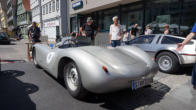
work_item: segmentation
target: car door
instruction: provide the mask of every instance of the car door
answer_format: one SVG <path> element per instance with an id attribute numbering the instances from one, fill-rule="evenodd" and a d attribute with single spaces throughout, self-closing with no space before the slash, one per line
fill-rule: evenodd
<path id="1" fill-rule="evenodd" d="M 143 35 L 130 41 L 130 44 L 139 48 L 140 48 L 150 54 L 150 55 L 154 53 L 154 45 L 151 44 L 154 42 L 155 35 Z"/>

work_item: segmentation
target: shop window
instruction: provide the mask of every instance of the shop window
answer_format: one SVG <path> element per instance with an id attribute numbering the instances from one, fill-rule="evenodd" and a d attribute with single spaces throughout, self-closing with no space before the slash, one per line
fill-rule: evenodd
<path id="1" fill-rule="evenodd" d="M 180 14 L 181 12 L 180 7 L 179 0 L 152 0 L 154 1 L 147 2 L 146 8 L 145 21 L 145 25 L 150 25 L 151 28 L 155 34 L 159 33 L 163 33 L 164 31 L 164 25 L 169 24 L 170 30 L 172 35 L 178 35 L 179 33 L 179 26 Z"/>
<path id="2" fill-rule="evenodd" d="M 76 17 L 72 17 L 74 18 L 71 18 L 71 31 L 74 32 L 78 32 L 77 24 L 77 20 Z"/>
<path id="3" fill-rule="evenodd" d="M 194 0 L 184 0 L 183 7 L 182 22 L 181 26 L 180 27 L 180 34 L 185 37 L 186 36 L 189 34 L 193 26 L 196 21 L 196 13 L 195 15 L 196 9 L 196 1 Z"/>
<path id="4" fill-rule="evenodd" d="M 103 24 L 101 24 L 103 28 L 102 27 L 102 31 L 109 31 L 111 23 L 112 24 L 113 24 L 113 20 L 111 19 L 115 16 L 118 16 L 119 13 L 117 12 L 119 12 L 118 9 L 119 8 L 117 8 L 113 9 L 104 11 L 103 12 L 102 18 L 103 16 L 102 20 L 104 21 L 100 22 Z M 120 21 L 119 22 L 120 24 Z"/>

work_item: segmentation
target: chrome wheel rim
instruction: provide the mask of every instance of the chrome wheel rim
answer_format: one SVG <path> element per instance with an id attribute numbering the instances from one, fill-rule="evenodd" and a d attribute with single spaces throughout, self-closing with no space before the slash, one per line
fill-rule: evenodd
<path id="1" fill-rule="evenodd" d="M 172 68 L 172 59 L 168 56 L 161 56 L 159 59 L 158 63 L 160 68 L 162 68 L 160 69 L 166 71 Z"/>
<path id="2" fill-rule="evenodd" d="M 73 91 L 76 91 L 78 87 L 78 72 L 76 68 L 77 67 L 71 66 L 69 67 L 68 68 L 66 74 L 66 79 L 68 87 Z"/>

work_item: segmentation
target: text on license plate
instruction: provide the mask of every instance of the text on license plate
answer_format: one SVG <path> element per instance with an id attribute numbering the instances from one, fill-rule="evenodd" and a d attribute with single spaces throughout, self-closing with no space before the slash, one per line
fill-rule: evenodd
<path id="1" fill-rule="evenodd" d="M 139 79 L 141 80 L 136 80 L 132 81 L 132 86 L 131 84 L 132 90 L 136 90 L 137 89 L 145 86 L 153 82 L 153 79 Z"/>

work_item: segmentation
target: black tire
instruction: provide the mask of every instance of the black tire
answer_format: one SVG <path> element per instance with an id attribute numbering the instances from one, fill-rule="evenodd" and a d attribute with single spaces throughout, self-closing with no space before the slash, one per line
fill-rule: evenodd
<path id="1" fill-rule="evenodd" d="M 175 73 L 179 68 L 180 67 L 179 60 L 176 55 L 170 52 L 162 52 L 158 54 L 156 58 L 156 61 L 159 67 L 159 70 L 166 73 Z"/>
<path id="2" fill-rule="evenodd" d="M 86 97 L 88 93 L 88 92 L 83 86 L 81 81 L 81 77 L 79 71 L 79 69 L 78 69 L 76 64 L 72 61 L 71 61 L 67 64 L 65 64 L 63 72 L 63 75 L 64 79 L 63 77 L 66 86 L 68 90 L 72 97 L 76 98 L 77 99 L 84 100 Z M 72 69 L 75 69 L 76 70 L 78 75 L 74 75 L 79 77 L 75 79 L 77 80 L 77 86 L 75 90 L 73 90 L 73 89 L 70 85 L 70 81 L 71 77 L 70 80 L 68 77 L 71 73 Z"/>
<path id="3" fill-rule="evenodd" d="M 36 68 L 41 68 L 39 64 L 37 63 L 36 56 L 36 50 L 34 48 L 32 52 L 32 56 L 33 64 L 34 64 Z"/>

